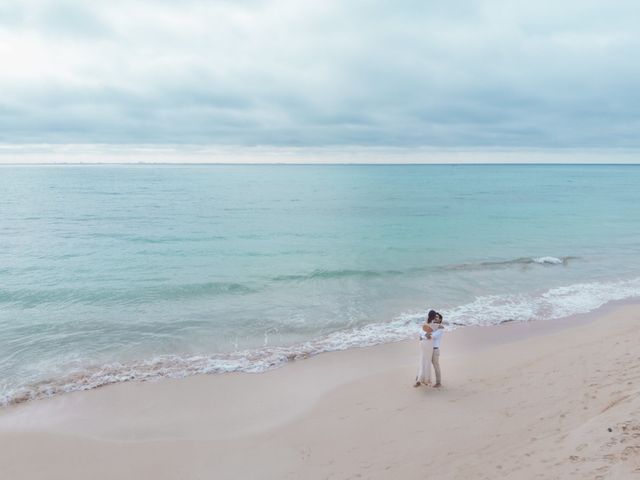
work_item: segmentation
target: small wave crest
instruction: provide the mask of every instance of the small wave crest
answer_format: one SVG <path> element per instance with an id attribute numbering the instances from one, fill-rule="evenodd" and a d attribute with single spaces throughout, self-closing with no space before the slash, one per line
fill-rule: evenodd
<path id="1" fill-rule="evenodd" d="M 273 347 L 222 354 L 191 356 L 163 356 L 143 361 L 125 364 L 115 363 L 85 369 L 60 378 L 43 381 L 5 392 L 0 398 L 0 405 L 4 406 L 47 397 L 62 393 L 91 389 L 110 384 L 131 381 L 145 381 L 163 378 L 177 378 L 200 374 L 235 372 L 257 373 L 272 369 L 294 360 L 305 358 L 321 353 L 368 346 L 411 338 L 424 318 L 424 312 L 408 312 L 398 316 L 389 322 L 369 325 L 347 331 L 339 331 L 318 339 L 291 346 Z M 602 282 L 584 283 L 554 288 L 538 294 L 502 295 L 481 296 L 469 303 L 443 311 L 448 330 L 463 326 L 486 326 L 515 321 L 550 320 L 592 311 L 612 301 L 640 297 L 640 277 L 630 280 L 606 283 Z"/>
<path id="2" fill-rule="evenodd" d="M 326 270 L 316 269 L 307 274 L 279 275 L 270 279 L 277 282 L 314 280 L 335 279 L 354 277 L 366 278 L 379 277 L 390 275 L 401 275 L 406 272 L 399 270 L 362 270 L 352 269 L 330 270 Z"/>
<path id="3" fill-rule="evenodd" d="M 46 288 L 36 289 L 30 288 L 0 289 L 0 303 L 9 303 L 28 308 L 39 305 L 52 303 L 67 304 L 77 303 L 95 305 L 128 304 L 139 304 L 161 300 L 176 300 L 202 297 L 226 295 L 239 295 L 252 293 L 256 290 L 248 285 L 230 282 L 205 282 L 188 284 L 164 285 L 145 287 L 113 289 L 57 288 Z"/>
<path id="4" fill-rule="evenodd" d="M 317 269 L 305 274 L 280 275 L 269 279 L 276 282 L 290 282 L 314 280 L 328 280 L 352 277 L 367 278 L 394 276 L 409 274 L 417 274 L 431 271 L 454 270 L 469 270 L 499 268 L 512 266 L 543 265 L 568 265 L 569 261 L 578 259 L 580 257 L 570 256 L 557 257 L 549 256 L 543 256 L 539 257 L 522 257 L 514 259 L 484 262 L 474 263 L 469 263 L 437 267 L 414 267 L 404 270 L 389 269 L 385 270 L 367 270 L 349 269 L 329 270 Z"/>
<path id="5" fill-rule="evenodd" d="M 521 257 L 513 259 L 483 262 L 477 263 L 468 263 L 451 266 L 450 269 L 455 270 L 470 270 L 483 269 L 506 268 L 512 266 L 525 266 L 523 267 L 534 265 L 568 265 L 570 261 L 579 259 L 579 257 L 571 256 L 553 257 L 555 256 L 541 256 L 539 257 Z"/>
<path id="6" fill-rule="evenodd" d="M 569 257 L 560 258 L 548 256 L 544 256 L 546 257 L 537 257 L 532 259 L 533 264 L 534 263 L 543 264 L 551 264 L 553 265 L 564 264 L 568 261 Z"/>

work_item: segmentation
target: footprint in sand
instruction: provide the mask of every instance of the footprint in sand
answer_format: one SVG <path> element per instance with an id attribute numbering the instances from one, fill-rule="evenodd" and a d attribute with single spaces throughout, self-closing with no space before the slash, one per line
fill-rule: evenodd
<path id="1" fill-rule="evenodd" d="M 605 408 L 603 409 L 601 413 L 603 413 L 608 410 L 612 408 L 618 404 L 628 399 L 630 395 L 626 395 L 621 397 L 620 397 L 613 400 L 609 402 Z"/>

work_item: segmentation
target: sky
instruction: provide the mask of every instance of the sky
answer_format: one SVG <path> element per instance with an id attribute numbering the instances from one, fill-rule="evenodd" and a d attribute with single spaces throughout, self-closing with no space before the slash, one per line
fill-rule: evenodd
<path id="1" fill-rule="evenodd" d="M 119 158 L 152 158 L 162 152 L 173 155 L 192 154 L 199 158 L 242 156 L 271 157 L 281 152 L 299 156 L 348 155 L 356 151 L 421 158 L 484 152 L 548 152 L 552 155 L 603 154 L 640 162 L 640 63 L 637 58 L 640 47 L 640 4 L 636 1 L 560 1 L 318 0 L 128 0 L 0 0 L 0 161 L 81 154 L 82 158 L 103 155 Z"/>

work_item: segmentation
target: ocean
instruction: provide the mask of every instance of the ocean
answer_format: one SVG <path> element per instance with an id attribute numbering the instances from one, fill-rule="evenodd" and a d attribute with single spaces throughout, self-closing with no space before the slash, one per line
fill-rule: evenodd
<path id="1" fill-rule="evenodd" d="M 640 296 L 640 165 L 68 165 L 64 166 L 0 166 L 0 401 L 2 405 L 116 382 L 234 371 L 259 372 L 318 353 L 399 340 L 415 336 L 428 308 L 443 312 L 448 329 L 513 321 L 550 320 L 593 310 L 611 301 Z"/>

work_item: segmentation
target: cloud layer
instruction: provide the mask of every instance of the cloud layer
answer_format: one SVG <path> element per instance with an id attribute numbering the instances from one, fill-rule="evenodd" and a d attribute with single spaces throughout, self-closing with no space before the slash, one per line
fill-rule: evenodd
<path id="1" fill-rule="evenodd" d="M 4 0 L 0 7 L 0 143 L 68 143 L 253 145 L 304 147 L 350 146 L 560 148 L 640 148 L 640 63 L 635 58 L 640 48 L 637 20 L 640 10 L 635 1 L 443 1 L 275 0 L 92 2 L 86 1 Z"/>

